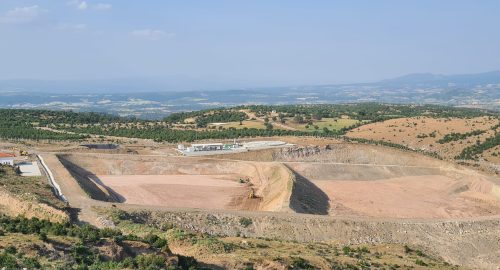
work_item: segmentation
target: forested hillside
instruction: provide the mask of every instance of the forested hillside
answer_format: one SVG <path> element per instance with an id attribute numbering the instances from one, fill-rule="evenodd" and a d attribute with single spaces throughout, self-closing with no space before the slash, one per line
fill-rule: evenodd
<path id="1" fill-rule="evenodd" d="M 207 139 L 230 139 L 250 137 L 295 136 L 340 137 L 349 131 L 365 125 L 400 118 L 423 117 L 446 119 L 468 119 L 484 116 L 491 118 L 499 118 L 498 112 L 483 110 L 430 105 L 403 105 L 368 103 L 354 104 L 294 105 L 267 106 L 261 105 L 243 106 L 172 114 L 161 121 L 142 120 L 97 113 L 79 113 L 64 111 L 30 110 L 0 110 L 0 138 L 9 139 L 56 140 L 83 140 L 95 135 L 150 139 L 159 142 L 190 142 Z M 464 150 L 457 158 L 475 159 L 480 152 L 498 145 L 498 140 L 493 138 Z M 447 143 L 482 134 L 486 131 L 475 130 L 467 133 L 450 133 L 440 139 L 438 143 Z M 372 143 L 382 143 L 407 148 L 404 144 L 396 144 L 383 140 L 349 138 L 349 139 Z"/>

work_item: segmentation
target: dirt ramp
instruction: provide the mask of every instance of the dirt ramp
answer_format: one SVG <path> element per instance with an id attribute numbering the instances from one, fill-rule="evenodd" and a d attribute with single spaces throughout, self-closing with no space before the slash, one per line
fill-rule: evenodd
<path id="1" fill-rule="evenodd" d="M 262 201 L 259 210 L 268 211 L 279 211 L 290 212 L 291 210 L 289 206 L 293 190 L 294 182 L 295 178 L 292 172 L 288 168 L 281 164 L 277 163 L 268 163 L 264 164 L 258 163 L 253 163 L 259 175 L 259 177 L 262 181 L 257 193 L 258 197 L 262 198 Z"/>
<path id="2" fill-rule="evenodd" d="M 57 157 L 71 175 L 78 183 L 83 190 L 93 199 L 98 200 L 112 202 L 120 202 L 119 196 L 112 191 L 107 187 L 102 184 L 93 173 L 83 168 L 69 160 L 67 155 L 59 155 Z"/>

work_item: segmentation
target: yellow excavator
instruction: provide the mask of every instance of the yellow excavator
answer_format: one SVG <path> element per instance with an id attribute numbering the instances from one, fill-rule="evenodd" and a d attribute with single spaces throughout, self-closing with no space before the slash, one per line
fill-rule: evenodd
<path id="1" fill-rule="evenodd" d="M 256 193 L 255 195 L 255 190 L 252 188 L 251 187 L 248 195 L 248 199 L 252 199 L 257 198 Z"/>
<path id="2" fill-rule="evenodd" d="M 18 147 L 13 147 L 12 150 L 16 153 L 18 152 L 20 156 L 27 156 L 29 155 L 28 151 L 22 149 L 16 148 Z"/>

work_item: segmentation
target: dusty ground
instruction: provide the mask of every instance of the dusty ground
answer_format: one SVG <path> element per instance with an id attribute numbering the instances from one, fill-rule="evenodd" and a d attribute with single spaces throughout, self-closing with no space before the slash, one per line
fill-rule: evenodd
<path id="1" fill-rule="evenodd" d="M 355 144 L 335 143 L 330 145 L 331 151 L 320 147 L 317 153 L 305 150 L 314 148 L 298 148 L 289 150 L 265 150 L 216 157 L 256 161 L 260 159 L 270 162 L 282 162 L 297 175 L 291 199 L 292 209 L 301 213 L 326 214 L 342 217 L 411 218 L 433 219 L 438 218 L 455 218 L 488 216 L 500 214 L 499 182 L 497 178 L 489 176 L 443 161 L 423 156 L 419 154 L 374 146 Z"/>
<path id="2" fill-rule="evenodd" d="M 240 155 L 212 158 L 189 158 L 160 156 L 83 153 L 66 155 L 67 160 L 82 168 L 84 176 L 91 175 L 110 176 L 118 178 L 124 175 L 177 175 L 162 186 L 170 188 L 180 186 L 173 184 L 181 178 L 193 180 L 195 185 L 201 184 L 195 175 L 215 177 L 232 175 L 247 176 L 261 198 L 256 208 L 242 208 L 274 212 L 250 211 L 233 211 L 223 208 L 193 210 L 186 199 L 179 208 L 160 205 L 155 206 L 132 203 L 113 203 L 120 209 L 152 212 L 147 221 L 153 224 L 175 224 L 186 229 L 220 235 L 259 237 L 304 241 L 337 241 L 342 244 L 365 243 L 408 243 L 425 247 L 450 262 L 492 269 L 499 262 L 498 211 L 496 196 L 500 196 L 499 189 L 492 184 L 500 180 L 453 164 L 416 154 L 383 147 L 354 144 L 339 144 L 332 140 L 325 140 L 323 145 L 331 144 L 333 150 L 309 156 L 277 155 L 269 151 L 250 152 L 252 161 L 238 161 L 246 158 Z M 80 209 L 80 219 L 101 226 L 109 224 L 95 209 L 99 207 L 111 208 L 111 203 L 90 199 L 55 155 L 46 153 L 46 161 L 53 170 L 72 206 Z M 295 176 L 290 187 L 283 179 L 288 169 Z M 248 228 L 240 225 L 241 217 L 250 218 L 253 222 Z M 185 185 L 181 185 L 187 196 L 191 190 Z M 292 212 L 312 213 L 321 215 L 302 215 Z M 315 138 L 300 138 L 308 142 L 313 142 Z M 258 162 L 259 152 L 266 161 Z M 128 192 L 132 194 L 136 187 L 131 187 Z"/>
<path id="3" fill-rule="evenodd" d="M 173 207 L 215 209 L 260 210 L 271 211 L 280 210 L 287 205 L 290 195 L 291 176 L 288 170 L 283 166 L 277 163 L 270 163 L 260 164 L 253 162 L 246 162 L 200 158 L 156 156 L 103 154 L 61 154 L 57 156 L 60 161 L 92 198 L 104 201 L 124 202 L 128 204 L 149 205 Z"/>
<path id="4" fill-rule="evenodd" d="M 206 158 L 198 158 L 105 154 L 63 154 L 59 156 L 67 168 L 77 169 L 74 173 L 90 195 L 99 200 L 121 202 L 128 204 L 180 208 L 199 208 L 208 209 L 282 211 L 328 215 L 344 217 L 411 218 L 433 219 L 438 218 L 459 218 L 500 215 L 500 187 L 494 177 L 488 177 L 452 164 L 416 154 L 382 147 L 353 144 L 337 143 L 330 145 L 331 150 L 322 150 L 316 154 L 296 156 L 280 149 L 258 151 Z M 97 175 L 98 181 L 88 181 Z M 251 193 L 256 195 L 254 199 L 248 198 Z"/>
<path id="5" fill-rule="evenodd" d="M 172 207 L 205 208 L 206 209 L 237 209 L 239 205 L 237 203 L 239 197 L 243 197 L 249 193 L 249 187 L 244 184 L 236 182 L 237 177 L 235 176 L 231 179 L 226 175 L 99 175 L 98 177 L 102 183 L 120 195 L 125 203 L 144 205 L 154 205 Z"/>
<path id="6" fill-rule="evenodd" d="M 491 193 L 491 183 L 478 183 L 477 190 L 468 190 L 461 192 L 456 180 L 442 175 L 429 175 L 427 176 L 412 176 L 395 178 L 384 180 L 360 181 L 335 181 L 321 180 L 313 181 L 320 189 L 326 193 L 330 200 L 330 215 L 338 216 L 347 215 L 353 215 L 382 218 L 456 218 L 473 217 L 500 214 L 500 205 L 497 198 Z M 481 187 L 490 192 L 482 192 Z M 464 190 L 469 188 L 463 187 Z"/>

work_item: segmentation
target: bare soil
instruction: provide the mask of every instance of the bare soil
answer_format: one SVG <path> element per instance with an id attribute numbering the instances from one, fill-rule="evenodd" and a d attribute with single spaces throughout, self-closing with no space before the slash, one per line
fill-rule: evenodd
<path id="1" fill-rule="evenodd" d="M 104 184 L 122 197 L 124 203 L 144 205 L 154 205 L 172 207 L 183 207 L 213 209 L 238 209 L 239 205 L 235 202 L 237 197 L 246 196 L 249 192 L 249 186 L 235 181 L 236 177 L 229 179 L 227 175 L 99 175 L 98 177 Z"/>
<path id="2" fill-rule="evenodd" d="M 148 224 L 172 224 L 186 229 L 218 235 L 258 237 L 303 241 L 334 241 L 341 244 L 388 243 L 410 244 L 423 247 L 452 263 L 492 269 L 499 263 L 500 179 L 448 162 L 434 159 L 415 153 L 375 146 L 335 143 L 330 140 L 331 150 L 322 149 L 319 153 L 308 155 L 267 151 L 225 156 L 214 158 L 194 158 L 159 156 L 85 153 L 81 154 L 63 154 L 58 156 L 71 163 L 68 168 L 79 167 L 77 181 L 55 155 L 49 154 L 44 157 L 54 173 L 71 205 L 81 209 L 80 218 L 96 225 L 108 224 L 97 208 L 112 208 L 110 203 L 89 199 L 77 183 L 95 175 L 100 181 L 94 182 L 130 199 L 123 204 L 114 203 L 116 208 L 147 214 L 144 218 Z M 250 203 L 246 195 L 234 196 L 248 188 L 253 188 L 257 198 Z M 142 201 L 147 197 L 156 198 L 157 204 L 130 201 L 135 195 Z M 253 221 L 246 228 L 240 224 L 242 216 Z M 170 200 L 178 206 L 162 205 L 162 199 Z M 237 192 L 224 194 L 217 188 L 237 190 Z M 157 185 L 144 189 L 144 195 L 137 195 L 145 185 Z M 121 187 L 120 178 L 132 176 Z M 239 183 L 238 178 L 248 179 L 248 183 Z M 264 160 L 259 162 L 259 152 Z"/>
<path id="3" fill-rule="evenodd" d="M 292 179 L 289 172 L 283 165 L 276 163 L 263 163 L 208 159 L 202 158 L 103 154 L 62 154 L 58 156 L 61 162 L 91 198 L 102 201 L 119 202 L 130 204 L 168 207 L 239 210 L 253 210 L 278 211 L 288 207 L 288 201 L 290 196 Z"/>
<path id="4" fill-rule="evenodd" d="M 500 205 L 498 200 L 491 192 L 492 188 L 491 183 L 483 182 L 477 182 L 471 188 L 465 185 L 461 186 L 452 178 L 440 175 L 430 175 L 426 176 L 412 176 L 395 178 L 384 180 L 358 181 L 335 181 L 321 180 L 312 182 L 326 193 L 330 199 L 330 215 L 338 216 L 343 215 L 354 215 L 381 218 L 385 217 L 396 218 L 459 218 L 483 216 L 500 214 Z"/>

